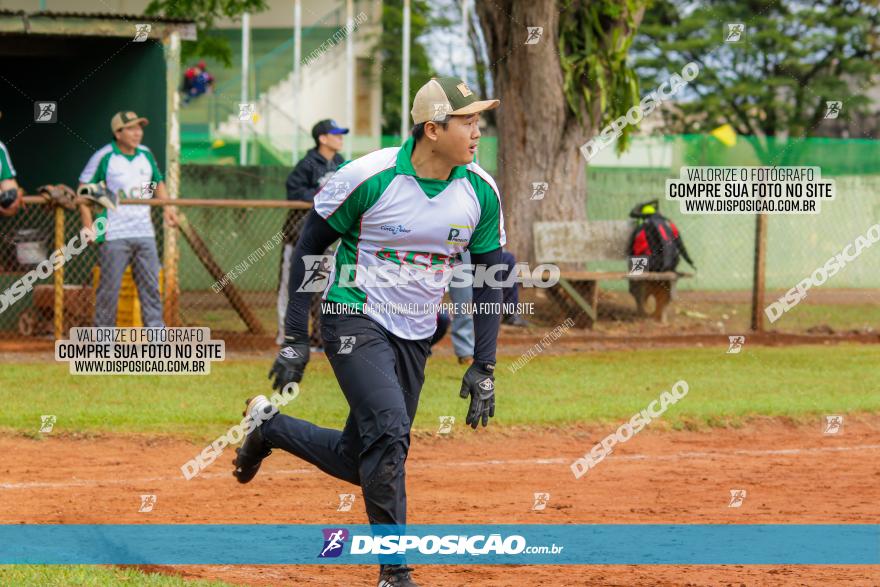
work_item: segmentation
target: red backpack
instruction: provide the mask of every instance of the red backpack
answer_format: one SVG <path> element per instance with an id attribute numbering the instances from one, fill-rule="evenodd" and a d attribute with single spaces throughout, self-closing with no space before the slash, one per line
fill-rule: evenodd
<path id="1" fill-rule="evenodd" d="M 636 227 L 631 235 L 628 254 L 635 257 L 648 257 L 647 271 L 656 272 L 675 271 L 682 256 L 693 266 L 685 249 L 678 230 L 674 223 L 660 214 L 656 213 L 643 219 L 641 223 Z"/>

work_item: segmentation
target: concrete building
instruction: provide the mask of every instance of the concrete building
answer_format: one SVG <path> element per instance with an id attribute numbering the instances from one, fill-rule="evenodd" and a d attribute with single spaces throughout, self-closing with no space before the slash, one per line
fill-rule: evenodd
<path id="1" fill-rule="evenodd" d="M 288 164 L 313 144 L 309 130 L 319 120 L 332 117 L 341 125 L 353 129 L 348 138 L 357 154 L 378 148 L 381 134 L 381 88 L 379 82 L 380 64 L 373 59 L 372 50 L 381 29 L 382 2 L 366 0 L 353 1 L 354 30 L 347 31 L 347 4 L 345 0 L 303 0 L 301 6 L 302 30 L 301 41 L 302 87 L 298 100 L 293 72 L 294 52 L 294 3 L 289 0 L 268 0 L 268 10 L 250 16 L 251 42 L 248 102 L 254 104 L 254 114 L 246 124 L 251 155 L 248 161 Z M 208 34 L 226 39 L 231 49 L 231 64 L 207 58 L 207 69 L 215 78 L 214 93 L 181 105 L 180 122 L 183 162 L 237 162 L 237 144 L 242 126 L 240 119 L 242 55 L 241 22 L 223 18 Z M 143 14 L 150 0 L 0 0 L 0 9 L 95 14 L 132 17 Z M 353 116 L 347 120 L 347 88 L 346 45 L 349 35 L 353 41 L 354 67 Z M 190 59 L 181 69 L 194 65 L 195 59 Z"/>

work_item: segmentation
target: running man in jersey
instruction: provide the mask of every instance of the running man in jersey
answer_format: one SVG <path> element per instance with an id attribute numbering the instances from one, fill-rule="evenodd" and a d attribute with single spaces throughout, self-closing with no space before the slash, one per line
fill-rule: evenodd
<path id="1" fill-rule="evenodd" d="M 147 327 L 164 327 L 164 322 L 158 283 L 160 265 L 149 205 L 120 205 L 113 209 L 101 211 L 107 221 L 105 234 L 97 239 L 99 246 L 100 281 L 96 295 L 95 327 L 111 327 L 116 325 L 117 307 L 123 274 L 130 264 L 138 292 L 143 325 Z M 163 177 L 149 148 L 141 144 L 148 120 L 130 111 L 116 113 L 110 121 L 114 140 L 94 153 L 80 175 L 80 184 L 105 182 L 108 190 L 117 196 L 120 202 L 127 199 L 168 198 Z M 92 210 L 83 204 L 80 209 L 84 228 L 92 229 Z M 175 226 L 177 221 L 174 211 L 165 206 L 164 215 L 166 225 Z"/>
<path id="2" fill-rule="evenodd" d="M 413 134 L 401 147 L 378 150 L 342 166 L 318 194 L 294 253 L 284 342 L 270 373 L 275 389 L 301 380 L 309 357 L 307 324 L 310 293 L 301 291 L 313 260 L 339 238 L 334 266 L 323 294 L 325 310 L 322 331 L 326 353 L 350 409 L 344 430 L 325 429 L 279 412 L 249 434 L 237 452 L 234 473 L 240 483 L 249 483 L 273 448 L 285 450 L 333 476 L 361 487 L 370 524 L 400 526 L 406 524 L 405 463 L 410 445 L 410 433 L 424 379 L 424 370 L 444 288 L 439 279 L 412 280 L 390 287 L 359 278 L 355 273 L 374 274 L 380 269 L 396 273 L 404 267 L 416 276 L 448 275 L 459 254 L 469 249 L 474 265 L 499 266 L 505 238 L 499 192 L 492 177 L 473 161 L 481 134 L 478 125 L 481 112 L 498 107 L 499 100 L 481 100 L 459 79 L 449 77 L 429 80 L 416 94 L 412 107 Z M 472 297 L 476 305 L 491 303 L 492 312 L 475 312 L 475 359 L 464 375 L 459 394 L 470 401 L 466 422 L 475 429 L 494 415 L 494 374 L 502 292 L 500 287 L 483 286 L 475 278 Z M 379 586 L 414 587 L 410 569 L 400 556 L 380 556 Z M 245 413 L 255 414 L 272 408 L 264 395 L 249 399 Z"/>

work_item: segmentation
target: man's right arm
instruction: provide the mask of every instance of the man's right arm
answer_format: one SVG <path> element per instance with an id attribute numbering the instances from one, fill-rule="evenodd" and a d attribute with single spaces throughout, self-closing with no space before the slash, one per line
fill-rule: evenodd
<path id="1" fill-rule="evenodd" d="M 393 174 L 394 159 L 377 159 L 377 154 L 361 158 L 337 170 L 338 188 L 320 190 L 314 200 L 314 208 L 307 217 L 303 231 L 295 248 L 290 269 L 288 305 L 285 318 L 285 341 L 270 372 L 270 378 L 274 378 L 273 388 L 282 389 L 290 382 L 300 383 L 309 354 L 308 335 L 308 313 L 313 293 L 301 291 L 307 268 L 303 260 L 306 255 L 323 255 L 329 245 L 349 232 L 360 220 L 362 216 L 379 198 L 389 178 L 382 180 L 383 174 Z"/>
<path id="2" fill-rule="evenodd" d="M 87 183 L 94 183 L 105 179 L 106 166 L 101 164 L 104 156 L 100 149 L 90 158 L 80 175 L 78 188 Z M 83 227 L 90 230 L 92 229 L 93 217 L 91 207 L 87 204 L 79 204 L 79 210 Z"/>
<path id="3" fill-rule="evenodd" d="M 308 255 L 323 255 L 329 246 L 343 236 L 329 225 L 316 211 L 312 210 L 307 216 L 304 228 L 295 249 L 291 264 L 291 272 L 289 281 L 288 304 L 285 321 L 285 338 L 308 339 L 308 318 L 311 299 L 314 292 L 299 291 L 305 278 L 307 268 L 305 264 L 304 257 Z"/>
<path id="4" fill-rule="evenodd" d="M 334 242 L 342 236 L 327 223 L 316 211 L 312 210 L 307 217 L 306 222 L 293 254 L 290 271 L 288 303 L 285 318 L 285 337 L 277 358 L 271 368 L 269 374 L 273 389 L 283 390 L 286 385 L 292 382 L 300 383 L 310 354 L 308 330 L 309 310 L 314 291 L 300 291 L 306 275 L 305 256 L 312 255 L 320 256 Z"/>

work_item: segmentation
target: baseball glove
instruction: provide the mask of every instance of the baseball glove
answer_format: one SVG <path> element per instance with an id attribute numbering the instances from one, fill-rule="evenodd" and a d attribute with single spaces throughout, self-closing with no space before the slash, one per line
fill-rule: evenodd
<path id="1" fill-rule="evenodd" d="M 39 186 L 37 193 L 43 196 L 47 203 L 70 210 L 76 210 L 76 194 L 68 185 L 60 184 Z"/>
<path id="2" fill-rule="evenodd" d="M 104 180 L 96 183 L 83 184 L 79 188 L 77 193 L 78 195 L 91 200 L 106 208 L 115 210 L 117 207 L 118 199 L 116 195 L 108 189 Z"/>

